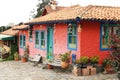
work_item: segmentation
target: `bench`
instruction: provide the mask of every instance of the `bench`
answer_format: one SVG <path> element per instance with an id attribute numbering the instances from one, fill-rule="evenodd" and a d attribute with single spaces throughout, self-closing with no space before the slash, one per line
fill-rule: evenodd
<path id="1" fill-rule="evenodd" d="M 47 64 L 49 64 L 53 66 L 61 67 L 61 58 L 56 58 L 58 59 L 55 59 L 51 62 L 48 61 Z"/>
<path id="2" fill-rule="evenodd" d="M 34 58 L 30 57 L 28 59 L 29 61 L 34 63 L 34 66 L 36 66 L 40 63 L 42 63 L 42 56 L 39 54 L 35 54 Z"/>

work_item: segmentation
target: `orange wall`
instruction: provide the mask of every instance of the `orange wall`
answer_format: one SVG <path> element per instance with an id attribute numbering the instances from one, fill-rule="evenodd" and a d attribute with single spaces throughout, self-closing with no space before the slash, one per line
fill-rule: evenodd
<path id="1" fill-rule="evenodd" d="M 88 57 L 95 56 L 99 56 L 100 58 L 100 64 L 104 58 L 108 55 L 109 51 L 101 51 L 100 48 L 100 23 L 99 22 L 95 22 L 91 21 L 92 22 L 88 21 L 84 21 L 80 23 L 82 24 L 81 38 L 81 46 L 80 44 L 81 48 L 81 56 L 90 56 Z"/>

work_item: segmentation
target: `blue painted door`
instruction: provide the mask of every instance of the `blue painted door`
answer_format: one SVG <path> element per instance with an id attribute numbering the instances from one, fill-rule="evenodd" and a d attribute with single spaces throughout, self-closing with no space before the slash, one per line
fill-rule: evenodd
<path id="1" fill-rule="evenodd" d="M 53 60 L 53 27 L 48 27 L 47 30 L 47 59 L 51 60 L 52 58 Z"/>

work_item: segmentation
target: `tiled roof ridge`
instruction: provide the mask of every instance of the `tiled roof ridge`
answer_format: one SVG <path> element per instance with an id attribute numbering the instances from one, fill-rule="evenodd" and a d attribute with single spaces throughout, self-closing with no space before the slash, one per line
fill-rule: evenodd
<path id="1" fill-rule="evenodd" d="M 39 17 L 28 22 L 27 24 L 32 23 L 36 24 L 34 23 L 38 22 L 37 25 L 40 21 L 41 23 L 44 22 L 42 23 L 46 22 L 47 24 L 47 20 L 49 22 L 53 21 L 53 22 L 57 20 L 59 21 L 60 20 L 67 20 L 76 19 L 76 17 L 78 17 L 84 20 L 86 19 L 97 20 L 111 20 L 116 21 L 120 20 L 120 7 L 107 6 L 91 5 L 86 6 L 74 5 L 75 6 L 71 6 L 67 8 L 65 8 L 61 10 L 52 12 L 48 14 L 47 14 L 44 16 Z"/>
<path id="2" fill-rule="evenodd" d="M 50 13 L 45 15 L 45 16 L 42 16 L 35 18 L 38 19 L 41 17 L 45 17 L 46 15 L 49 15 L 60 11 L 69 10 L 76 8 L 78 8 L 79 10 L 80 7 L 83 8 L 79 5 L 72 5 L 74 6 L 67 7 L 61 10 L 50 12 Z"/>
<path id="3" fill-rule="evenodd" d="M 99 5 L 90 5 L 94 7 L 99 7 L 110 8 L 120 8 L 119 6 L 111 6 Z M 88 4 L 88 6 L 89 6 L 89 5 Z"/>
<path id="4" fill-rule="evenodd" d="M 82 14 L 78 16 L 81 18 L 88 12 L 93 8 L 118 8 L 119 10 L 120 7 L 112 6 L 105 6 L 101 5 L 103 6 L 99 5 L 87 5 L 89 6 L 85 6 L 82 13 L 79 14 Z"/>
<path id="5" fill-rule="evenodd" d="M 89 6 L 83 7 L 85 8 L 82 13 L 79 14 L 82 14 L 78 17 L 82 18 L 83 15 L 95 6 L 91 5 L 87 5 Z"/>

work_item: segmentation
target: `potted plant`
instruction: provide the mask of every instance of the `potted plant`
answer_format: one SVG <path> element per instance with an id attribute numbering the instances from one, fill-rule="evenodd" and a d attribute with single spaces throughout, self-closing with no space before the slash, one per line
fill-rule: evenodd
<path id="1" fill-rule="evenodd" d="M 89 61 L 89 58 L 86 56 L 82 56 L 80 59 L 80 61 L 82 65 L 83 68 L 86 68 Z"/>
<path id="2" fill-rule="evenodd" d="M 80 59 L 76 59 L 74 62 L 73 69 L 73 71 L 72 71 L 74 75 L 78 76 L 82 75 L 81 70 L 82 65 L 80 61 Z"/>
<path id="3" fill-rule="evenodd" d="M 53 69 L 53 66 L 50 64 L 48 64 L 53 62 L 53 60 L 48 59 L 47 62 L 48 62 L 47 67 L 49 69 Z"/>
<path id="4" fill-rule="evenodd" d="M 94 56 L 90 58 L 90 61 L 91 65 L 95 66 L 94 67 L 98 65 L 99 57 L 98 56 Z"/>
<path id="5" fill-rule="evenodd" d="M 64 53 L 66 54 L 61 54 L 60 56 L 62 61 L 61 62 L 61 67 L 63 68 L 67 68 L 69 65 L 70 54 L 68 53 Z"/>
<path id="6" fill-rule="evenodd" d="M 74 65 L 80 68 L 82 67 L 82 65 L 80 59 L 76 59 L 74 62 Z"/>
<path id="7" fill-rule="evenodd" d="M 109 58 L 105 58 L 107 59 L 104 59 L 102 65 L 105 71 L 103 72 L 106 73 L 110 73 L 112 69 L 111 64 L 111 60 Z"/>
<path id="8" fill-rule="evenodd" d="M 24 53 L 22 57 L 22 62 L 27 62 L 28 56 L 29 56 L 28 51 L 28 47 L 26 47 Z"/>
<path id="9" fill-rule="evenodd" d="M 18 52 L 15 52 L 14 56 L 14 60 L 17 61 L 19 60 L 19 56 Z"/>

